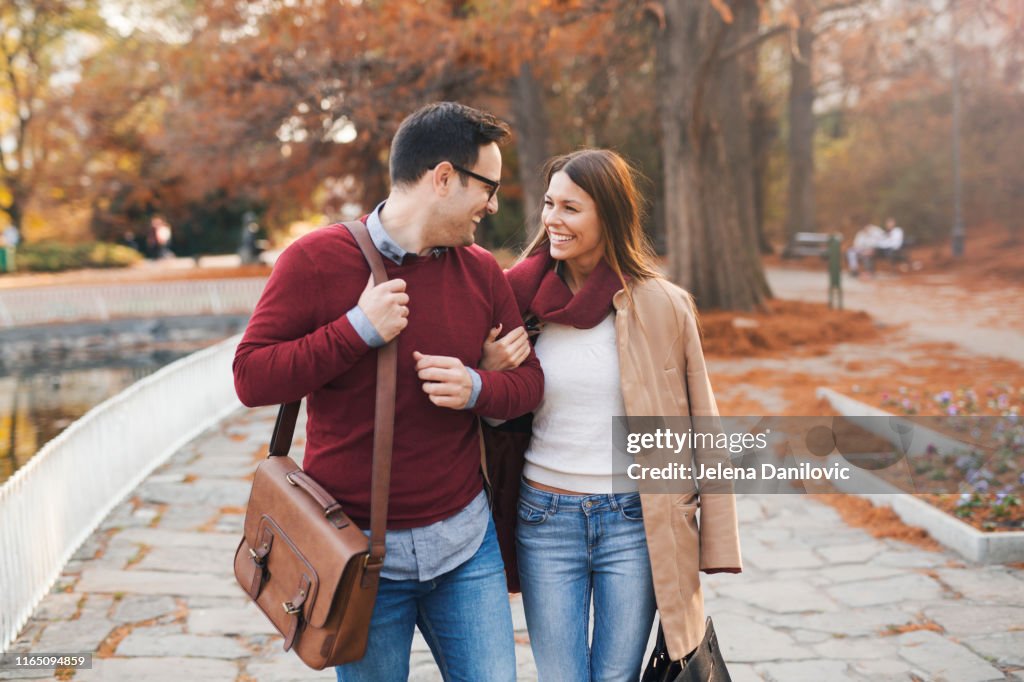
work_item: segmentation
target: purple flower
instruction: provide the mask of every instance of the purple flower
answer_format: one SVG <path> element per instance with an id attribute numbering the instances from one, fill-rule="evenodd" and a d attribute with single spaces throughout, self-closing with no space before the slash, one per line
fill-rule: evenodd
<path id="1" fill-rule="evenodd" d="M 947 409 L 947 414 L 950 416 L 956 416 L 958 413 L 958 409 L 955 405 L 950 405 Z"/>
<path id="2" fill-rule="evenodd" d="M 989 488 L 989 483 L 984 480 L 980 480 L 975 484 L 975 489 L 980 492 L 986 492 Z"/>

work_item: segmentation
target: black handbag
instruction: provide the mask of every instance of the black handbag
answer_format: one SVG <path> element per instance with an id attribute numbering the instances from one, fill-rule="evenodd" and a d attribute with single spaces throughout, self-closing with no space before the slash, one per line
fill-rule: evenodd
<path id="1" fill-rule="evenodd" d="M 693 653 L 681 661 L 672 661 L 669 656 L 663 630 L 660 624 L 656 644 L 650 659 L 642 676 L 641 682 L 732 682 L 724 661 L 711 620 L 708 616 L 706 623 L 706 632 L 701 642 Z"/>

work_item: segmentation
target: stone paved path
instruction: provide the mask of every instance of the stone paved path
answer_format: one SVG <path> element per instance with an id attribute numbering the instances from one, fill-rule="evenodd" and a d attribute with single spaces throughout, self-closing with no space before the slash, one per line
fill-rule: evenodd
<path id="1" fill-rule="evenodd" d="M 833 510 L 804 497 L 778 495 L 740 498 L 745 573 L 706 578 L 708 601 L 735 682 L 757 680 L 830 682 L 847 680 L 1024 681 L 1024 572 L 1013 568 L 967 566 L 952 554 L 923 551 L 895 541 L 877 541 L 863 531 L 846 527 Z M 81 549 L 23 631 L 12 650 L 24 652 L 95 652 L 94 669 L 78 671 L 74 680 L 267 682 L 334 679 L 331 673 L 310 671 L 281 650 L 281 641 L 232 581 L 231 565 L 253 468 L 264 455 L 275 412 L 266 409 L 239 414 L 184 448 L 137 489 L 132 498 L 119 506 Z M 520 680 L 535 680 L 520 601 L 513 599 Z M 422 639 L 413 644 L 411 681 L 425 682 L 441 679 Z M 52 679 L 52 674 L 0 671 L 0 679 Z"/>

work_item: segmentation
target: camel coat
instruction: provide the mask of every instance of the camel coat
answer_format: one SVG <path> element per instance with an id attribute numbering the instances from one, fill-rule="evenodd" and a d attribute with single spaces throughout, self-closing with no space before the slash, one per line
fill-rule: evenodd
<path id="1" fill-rule="evenodd" d="M 695 485 L 672 482 L 669 492 L 645 493 L 649 489 L 641 482 L 641 501 L 655 593 L 670 656 L 676 661 L 696 648 L 704 635 L 705 621 L 699 572 L 738 572 L 742 569 L 735 499 L 729 487 L 715 489 L 725 491 L 701 495 Z M 664 279 L 649 279 L 632 286 L 631 299 L 622 289 L 613 297 L 622 394 L 628 417 L 654 416 L 717 417 L 718 412 L 706 368 L 695 314 L 689 294 Z M 697 450 L 693 454 L 695 462 L 714 455 Z"/>

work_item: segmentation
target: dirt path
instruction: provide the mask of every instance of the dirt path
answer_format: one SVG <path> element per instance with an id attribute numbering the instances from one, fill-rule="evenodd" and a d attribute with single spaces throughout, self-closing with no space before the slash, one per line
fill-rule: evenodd
<path id="1" fill-rule="evenodd" d="M 709 357 L 709 369 L 723 415 L 828 415 L 828 408 L 813 396 L 817 386 L 828 386 L 875 404 L 883 393 L 899 394 L 928 410 L 931 393 L 970 386 L 981 392 L 1002 382 L 1018 387 L 1024 386 L 1024 307 L 1019 304 L 1019 292 L 994 282 L 989 289 L 974 281 L 970 291 L 960 286 L 953 275 L 930 275 L 911 278 L 882 274 L 876 280 L 844 280 L 845 308 L 868 312 L 880 327 L 880 337 L 867 342 L 854 342 L 757 357 Z M 805 270 L 770 268 L 767 276 L 778 298 L 824 303 L 827 299 L 825 273 Z"/>

